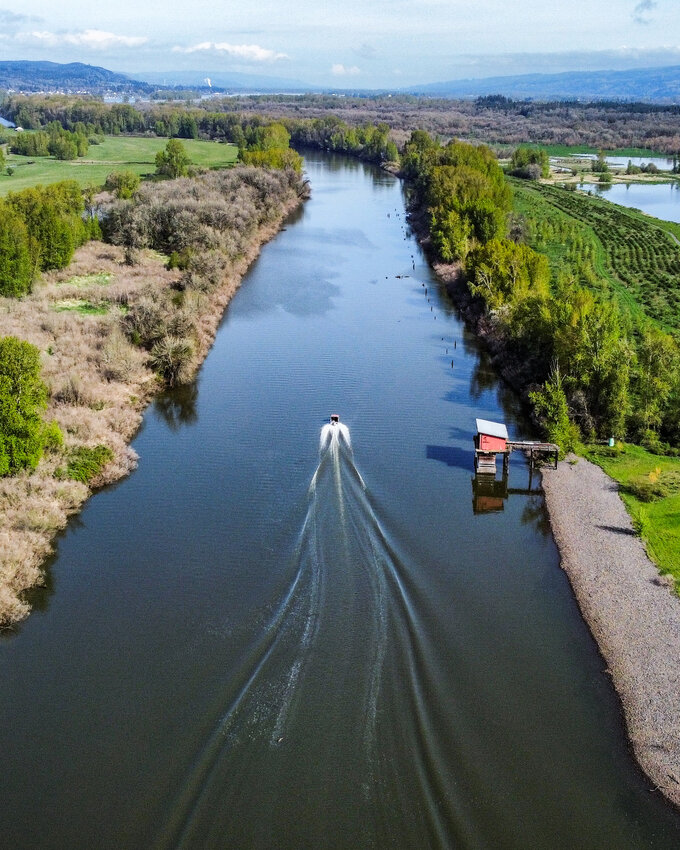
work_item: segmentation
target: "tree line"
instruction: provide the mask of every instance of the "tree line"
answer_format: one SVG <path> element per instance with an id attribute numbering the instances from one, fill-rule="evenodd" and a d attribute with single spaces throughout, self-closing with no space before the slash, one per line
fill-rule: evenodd
<path id="1" fill-rule="evenodd" d="M 76 181 L 65 181 L 47 186 L 39 186 L 8 194 L 0 203 L 0 295 L 17 297 L 28 293 L 40 271 L 62 268 L 68 265 L 76 248 L 92 237 L 100 233 L 96 218 L 84 218 L 85 204 L 82 191 Z"/>
<path id="2" fill-rule="evenodd" d="M 439 260 L 460 263 L 470 294 L 476 300 L 488 340 L 497 351 L 501 365 L 523 391 L 550 438 L 566 450 L 582 439 L 629 436 L 657 451 L 671 451 L 680 444 L 680 352 L 675 338 L 642 314 L 636 318 L 612 294 L 596 267 L 594 254 L 587 252 L 562 253 L 563 262 L 550 264 L 548 257 L 528 244 L 542 245 L 530 232 L 541 223 L 512 214 L 512 193 L 490 149 L 453 142 L 443 146 L 423 131 L 415 131 L 404 149 L 401 168 L 410 186 L 414 207 L 426 210 L 432 245 Z M 518 165 L 526 166 L 526 154 L 521 154 Z"/>

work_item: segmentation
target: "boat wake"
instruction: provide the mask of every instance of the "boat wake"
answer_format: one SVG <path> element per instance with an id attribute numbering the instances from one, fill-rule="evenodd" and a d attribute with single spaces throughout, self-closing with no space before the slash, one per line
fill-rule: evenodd
<path id="1" fill-rule="evenodd" d="M 361 846 L 376 846 L 378 828 L 370 814 L 382 809 L 381 798 L 394 800 L 394 788 L 401 785 L 403 772 L 416 770 L 423 797 L 419 807 L 423 823 L 414 821 L 410 803 L 405 800 L 401 832 L 418 829 L 412 838 L 438 836 L 446 847 L 441 800 L 435 789 L 438 759 L 427 700 L 429 672 L 413 572 L 397 554 L 380 523 L 354 460 L 349 429 L 337 420 L 321 428 L 319 462 L 309 485 L 307 512 L 292 556 L 290 585 L 256 640 L 252 641 L 240 672 L 230 672 L 211 731 L 191 770 L 159 847 L 200 847 L 210 845 L 209 835 L 228 836 L 249 846 L 270 846 L 264 837 L 258 838 L 255 813 L 264 805 L 270 818 L 283 820 L 299 785 L 309 786 L 311 757 L 313 780 L 306 793 L 318 798 L 312 822 L 307 825 L 307 838 L 324 825 L 320 811 L 334 798 L 356 787 L 366 813 L 346 812 Z M 310 754 L 309 746 L 341 748 L 342 758 L 319 761 Z M 244 819 L 249 822 L 247 840 L 232 827 Z M 411 741 L 401 728 L 405 715 L 415 732 Z M 243 800 L 242 788 L 248 788 L 248 800 Z M 389 829 L 396 828 L 396 814 Z"/>

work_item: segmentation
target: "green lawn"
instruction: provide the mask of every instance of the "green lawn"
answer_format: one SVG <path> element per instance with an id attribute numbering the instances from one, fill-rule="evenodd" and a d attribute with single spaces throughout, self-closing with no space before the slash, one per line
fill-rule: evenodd
<path id="1" fill-rule="evenodd" d="M 659 566 L 661 572 L 671 574 L 675 580 L 676 588 L 680 593 L 680 459 L 654 455 L 641 447 L 628 444 L 618 444 L 615 450 L 600 446 L 589 446 L 585 452 L 587 458 L 602 467 L 605 472 L 620 484 L 622 498 L 633 520 L 634 525 L 644 541 L 649 555 Z"/>
<path id="2" fill-rule="evenodd" d="M 573 155 L 577 156 L 585 154 L 597 154 L 599 151 L 595 148 L 584 146 L 546 145 L 536 145 L 547 151 L 550 156 L 559 157 L 569 157 Z M 623 148 L 625 149 L 605 150 L 606 155 L 612 156 L 631 157 L 667 158 L 668 154 L 656 152 L 648 149 L 638 148 Z"/>
<path id="3" fill-rule="evenodd" d="M 8 154 L 7 165 L 15 168 L 11 177 L 4 173 L 0 174 L 0 196 L 39 184 L 47 184 L 69 179 L 75 180 L 81 185 L 93 184 L 102 187 L 108 174 L 112 171 L 126 169 L 142 176 L 151 175 L 155 172 L 155 154 L 167 145 L 167 139 L 155 137 L 107 136 L 101 145 L 91 145 L 86 156 L 73 161 L 59 161 L 51 157 L 26 157 Z M 181 140 L 185 147 L 194 165 L 205 168 L 218 168 L 232 165 L 236 161 L 238 150 L 234 145 L 198 140 Z"/>

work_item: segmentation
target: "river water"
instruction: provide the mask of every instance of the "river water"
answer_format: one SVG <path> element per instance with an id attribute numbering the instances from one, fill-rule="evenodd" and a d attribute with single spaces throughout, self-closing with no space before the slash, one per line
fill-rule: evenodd
<path id="1" fill-rule="evenodd" d="M 314 195 L 255 263 L 230 307 L 196 383 L 162 398 L 150 408 L 135 441 L 140 468 L 122 483 L 97 494 L 62 536 L 34 612 L 15 635 L 0 640 L 1 844 L 13 848 L 415 848 L 570 849 L 678 848 L 680 820 L 649 787 L 628 752 L 618 703 L 592 638 L 581 620 L 547 525 L 540 488 L 519 457 L 512 457 L 509 480 L 475 489 L 472 472 L 474 418 L 503 419 L 517 438 L 528 434 L 513 396 L 504 389 L 430 273 L 405 221 L 402 189 L 395 178 L 353 161 L 310 154 L 305 160 Z M 327 429 L 320 435 L 330 413 L 340 413 L 343 428 Z"/>

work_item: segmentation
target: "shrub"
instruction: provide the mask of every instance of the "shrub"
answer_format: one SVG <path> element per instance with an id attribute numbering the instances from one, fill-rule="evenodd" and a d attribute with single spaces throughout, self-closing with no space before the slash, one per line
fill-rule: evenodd
<path id="1" fill-rule="evenodd" d="M 69 454 L 66 469 L 57 469 L 56 477 L 67 478 L 88 484 L 95 476 L 99 474 L 106 464 L 113 459 L 113 451 L 108 447 L 101 444 L 94 447 L 79 446 L 72 449 Z"/>
<path id="2" fill-rule="evenodd" d="M 53 420 L 48 423 L 46 423 L 43 432 L 43 443 L 44 449 L 51 452 L 55 452 L 59 450 L 63 447 L 63 434 L 56 421 Z"/>
<path id="3" fill-rule="evenodd" d="M 105 188 L 111 191 L 120 199 L 130 199 L 140 186 L 141 178 L 131 170 L 113 171 L 108 175 L 105 182 Z"/>
<path id="4" fill-rule="evenodd" d="M 186 338 L 170 336 L 165 336 L 154 345 L 151 352 L 151 365 L 158 374 L 162 376 L 166 383 L 171 387 L 181 383 L 188 378 L 194 350 L 193 342 Z"/>

